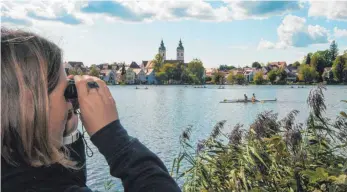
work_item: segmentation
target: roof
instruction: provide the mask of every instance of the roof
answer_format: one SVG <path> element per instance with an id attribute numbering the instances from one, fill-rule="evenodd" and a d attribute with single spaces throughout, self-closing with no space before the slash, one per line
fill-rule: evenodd
<path id="1" fill-rule="evenodd" d="M 136 68 L 134 69 L 139 68 L 141 67 L 137 64 L 137 63 L 133 61 L 130 65 L 129 67 L 132 68 Z"/>
<path id="2" fill-rule="evenodd" d="M 154 70 L 155 69 L 148 69 L 146 73 L 146 75 L 147 75 L 151 74 Z"/>
<path id="3" fill-rule="evenodd" d="M 161 44 L 160 45 L 159 50 L 166 50 L 166 49 L 164 45 L 163 40 L 161 40 Z"/>
<path id="4" fill-rule="evenodd" d="M 277 62 L 270 62 L 270 65 L 275 65 L 280 68 L 288 66 L 286 65 L 288 64 L 284 61 L 279 61 Z"/>
<path id="5" fill-rule="evenodd" d="M 150 61 L 149 60 L 146 66 L 147 69 L 151 69 L 154 68 L 154 64 L 155 64 L 153 60 Z"/>
<path id="6" fill-rule="evenodd" d="M 183 61 L 181 60 L 164 60 L 165 65 L 167 63 L 174 64 L 183 63 Z"/>
<path id="7" fill-rule="evenodd" d="M 183 47 L 181 39 L 180 38 L 179 44 L 177 48 L 177 50 L 184 50 L 184 47 Z"/>
<path id="8" fill-rule="evenodd" d="M 148 63 L 148 61 L 142 61 L 142 66 L 145 67 L 146 67 L 146 66 Z"/>
<path id="9" fill-rule="evenodd" d="M 68 63 L 71 67 L 75 68 L 76 67 L 84 67 L 84 66 L 83 62 L 72 61 L 68 61 Z"/>
<path id="10" fill-rule="evenodd" d="M 141 71 L 144 71 L 141 69 L 133 69 L 133 70 L 137 76 Z"/>

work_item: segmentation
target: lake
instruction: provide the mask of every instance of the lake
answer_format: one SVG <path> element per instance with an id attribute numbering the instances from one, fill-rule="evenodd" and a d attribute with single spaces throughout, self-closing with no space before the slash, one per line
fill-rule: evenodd
<path id="1" fill-rule="evenodd" d="M 149 89 L 135 89 L 135 86 L 109 86 L 110 90 L 116 101 L 120 119 L 122 124 L 131 136 L 137 137 L 144 144 L 161 158 L 169 170 L 170 170 L 173 159 L 177 156 L 179 149 L 179 136 L 186 127 L 193 125 L 192 139 L 196 140 L 203 139 L 209 134 L 213 127 L 218 121 L 227 120 L 225 131 L 231 130 L 234 125 L 238 123 L 249 125 L 253 122 L 257 114 L 263 111 L 271 110 L 279 114 L 279 118 L 283 117 L 292 110 L 296 109 L 300 111 L 296 121 L 305 123 L 304 122 L 308 115 L 307 97 L 313 86 L 305 86 L 305 88 L 290 88 L 290 86 L 225 86 L 225 89 L 218 89 L 218 86 L 212 85 L 207 85 L 207 88 L 195 88 L 191 86 L 148 86 Z M 93 190 L 105 191 L 104 184 L 107 180 L 112 180 L 116 185 L 115 189 L 122 189 L 120 181 L 110 176 L 109 172 L 109 168 L 104 158 L 98 151 L 87 138 L 87 141 L 95 154 L 91 157 L 87 157 L 87 168 L 88 180 L 87 185 Z M 327 90 L 324 92 L 327 106 L 326 116 L 335 118 L 341 110 L 346 111 L 347 105 L 339 101 L 343 99 L 347 99 L 347 86 L 327 86 Z M 277 98 L 278 102 L 253 103 L 218 103 L 225 99 L 242 99 L 245 92 L 250 99 L 252 94 L 256 94 L 257 99 L 272 99 Z"/>

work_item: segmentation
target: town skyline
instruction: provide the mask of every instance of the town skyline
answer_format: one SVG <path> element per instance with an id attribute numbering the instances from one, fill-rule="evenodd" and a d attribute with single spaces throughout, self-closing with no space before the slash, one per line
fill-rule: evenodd
<path id="1" fill-rule="evenodd" d="M 158 51 L 162 39 L 165 44 L 168 59 L 175 59 L 177 46 L 181 38 L 185 51 L 185 61 L 189 62 L 195 58 L 202 60 L 206 68 L 217 67 L 223 64 L 243 67 L 256 61 L 263 63 L 278 61 L 285 61 L 289 63 L 300 61 L 308 53 L 328 49 L 331 41 L 336 40 L 340 53 L 347 49 L 347 2 L 286 1 L 228 2 L 190 1 L 178 3 L 172 1 L 148 2 L 144 1 L 138 2 L 127 1 L 123 2 L 109 1 L 92 1 L 84 2 L 2 2 L 2 26 L 27 30 L 35 32 L 51 40 L 61 47 L 64 52 L 64 61 L 82 61 L 87 66 L 93 64 L 123 62 L 129 64 L 133 61 L 139 63 L 143 60 L 152 60 Z"/>

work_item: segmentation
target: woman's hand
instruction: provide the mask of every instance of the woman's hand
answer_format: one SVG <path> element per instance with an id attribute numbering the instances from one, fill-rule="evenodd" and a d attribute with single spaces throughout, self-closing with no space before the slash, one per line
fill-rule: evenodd
<path id="1" fill-rule="evenodd" d="M 118 115 L 115 102 L 105 82 L 98 78 L 86 75 L 82 76 L 76 75 L 74 78 L 78 94 L 78 100 L 80 108 L 81 120 L 86 129 L 87 133 L 91 136 L 98 131 L 108 124 L 118 119 Z M 99 88 L 89 88 L 87 83 L 91 81 L 98 83 Z"/>

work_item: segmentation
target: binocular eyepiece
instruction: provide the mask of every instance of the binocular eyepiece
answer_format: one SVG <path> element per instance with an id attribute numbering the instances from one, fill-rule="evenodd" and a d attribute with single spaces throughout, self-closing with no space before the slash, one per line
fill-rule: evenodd
<path id="1" fill-rule="evenodd" d="M 66 100 L 72 103 L 73 109 L 76 112 L 77 109 L 79 109 L 78 96 L 77 89 L 75 83 L 75 81 L 73 80 L 69 80 L 68 83 L 68 85 L 66 89 L 65 90 L 64 95 Z"/>

